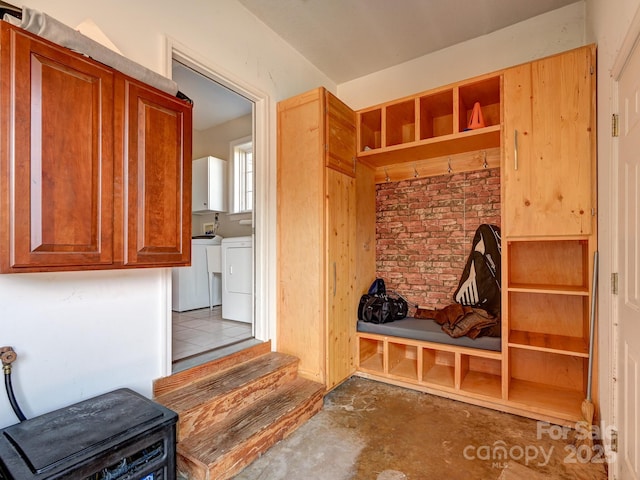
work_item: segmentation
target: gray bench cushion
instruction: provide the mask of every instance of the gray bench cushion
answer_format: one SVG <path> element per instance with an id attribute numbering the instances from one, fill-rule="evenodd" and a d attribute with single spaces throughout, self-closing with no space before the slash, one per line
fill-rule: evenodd
<path id="1" fill-rule="evenodd" d="M 358 321 L 357 328 L 358 332 L 379 334 L 382 335 L 406 338 L 444 344 L 488 350 L 497 351 L 501 351 L 501 338 L 497 337 L 481 337 L 474 339 L 465 336 L 457 338 L 453 338 L 443 331 L 438 323 L 429 319 L 418 319 L 411 317 L 384 324 L 376 324 L 362 321 Z"/>

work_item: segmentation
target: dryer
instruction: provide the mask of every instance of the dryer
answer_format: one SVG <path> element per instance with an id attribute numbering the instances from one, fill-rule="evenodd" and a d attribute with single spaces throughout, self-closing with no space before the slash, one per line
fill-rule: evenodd
<path id="1" fill-rule="evenodd" d="M 249 323 L 253 323 L 253 241 L 252 236 L 224 238 L 221 243 L 222 271 L 222 318 Z"/>

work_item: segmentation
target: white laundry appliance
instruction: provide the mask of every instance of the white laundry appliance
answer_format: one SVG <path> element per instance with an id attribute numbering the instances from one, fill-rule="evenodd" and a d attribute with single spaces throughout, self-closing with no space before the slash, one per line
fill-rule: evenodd
<path id="1" fill-rule="evenodd" d="M 253 240 L 251 236 L 224 238 L 221 243 L 222 269 L 222 317 L 226 319 L 252 323 L 253 319 Z"/>
<path id="2" fill-rule="evenodd" d="M 221 245 L 222 236 L 204 236 L 192 238 L 191 267 L 177 267 L 172 269 L 172 310 L 179 312 L 209 307 L 209 278 L 206 247 L 213 245 Z M 221 286 L 222 280 L 220 275 L 213 275 L 212 280 L 212 305 L 221 305 Z"/>

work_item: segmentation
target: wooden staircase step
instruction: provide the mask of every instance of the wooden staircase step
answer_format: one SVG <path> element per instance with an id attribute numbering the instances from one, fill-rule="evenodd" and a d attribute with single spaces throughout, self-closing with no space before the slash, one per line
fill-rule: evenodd
<path id="1" fill-rule="evenodd" d="M 324 385 L 301 378 L 295 378 L 249 404 L 232 412 L 224 419 L 194 433 L 177 445 L 178 471 L 191 480 L 220 480 L 230 478 L 244 468 L 268 448 L 287 436 L 322 408 L 325 389 Z"/>
<path id="2" fill-rule="evenodd" d="M 226 356 L 189 369 L 181 372 L 175 373 L 169 376 L 156 379 L 153 384 L 153 393 L 154 397 L 158 397 L 196 382 L 202 379 L 243 362 L 248 361 L 259 356 L 267 354 L 271 351 L 271 342 L 267 341 L 247 348 Z"/>
<path id="3" fill-rule="evenodd" d="M 297 378 L 298 359 L 290 355 L 274 352 L 269 353 L 212 374 L 194 383 L 155 398 L 156 401 L 179 414 L 178 433 L 178 441 L 181 441 L 196 431 L 225 418 L 231 411 L 235 411 L 271 392 L 280 386 Z"/>

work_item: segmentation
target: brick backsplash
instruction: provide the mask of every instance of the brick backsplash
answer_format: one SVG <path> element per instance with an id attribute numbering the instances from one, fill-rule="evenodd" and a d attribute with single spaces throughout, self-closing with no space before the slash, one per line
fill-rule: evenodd
<path id="1" fill-rule="evenodd" d="M 453 302 L 452 297 L 457 286 L 470 250 L 473 236 L 478 226 L 483 223 L 500 225 L 500 168 L 378 184 L 376 188 L 376 275 L 384 279 L 388 290 L 396 290 L 410 301 L 424 308 L 441 308 Z"/>

